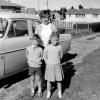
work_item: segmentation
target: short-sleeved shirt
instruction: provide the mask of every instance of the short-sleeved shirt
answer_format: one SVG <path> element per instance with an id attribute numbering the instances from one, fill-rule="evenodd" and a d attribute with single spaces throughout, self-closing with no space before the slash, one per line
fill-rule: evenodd
<path id="1" fill-rule="evenodd" d="M 32 46 L 30 46 L 26 48 L 26 52 L 28 53 L 27 57 L 29 66 L 32 67 L 36 68 L 41 67 L 43 54 L 43 49 L 40 47 L 35 48 Z"/>
<path id="2" fill-rule="evenodd" d="M 44 58 L 47 64 L 59 64 L 61 60 L 62 56 L 62 46 L 60 45 L 57 46 L 49 45 L 46 47 L 45 46 L 44 53 Z"/>
<path id="3" fill-rule="evenodd" d="M 42 23 L 43 24 L 41 24 L 36 28 L 35 33 L 36 35 L 37 33 L 40 37 L 42 41 L 41 45 L 44 46 L 46 46 L 48 43 L 50 36 L 52 33 L 53 32 L 55 31 L 56 33 L 57 29 L 55 26 L 56 25 L 54 25 L 51 23 L 50 23 L 47 25 L 46 25 Z"/>

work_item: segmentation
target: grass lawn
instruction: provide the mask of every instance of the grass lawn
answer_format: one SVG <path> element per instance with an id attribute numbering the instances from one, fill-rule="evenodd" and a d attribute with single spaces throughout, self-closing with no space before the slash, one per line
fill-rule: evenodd
<path id="1" fill-rule="evenodd" d="M 88 55 L 84 58 L 82 63 L 76 65 L 78 71 L 78 68 L 80 72 L 73 77 L 69 88 L 66 94 L 68 96 L 66 97 L 70 99 L 67 100 L 71 99 L 69 100 L 100 100 L 100 48 L 94 51 L 90 54 Z"/>

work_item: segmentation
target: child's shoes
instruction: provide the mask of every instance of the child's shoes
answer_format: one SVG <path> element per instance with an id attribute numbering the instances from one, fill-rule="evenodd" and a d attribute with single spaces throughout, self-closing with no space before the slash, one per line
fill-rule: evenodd
<path id="1" fill-rule="evenodd" d="M 62 97 L 62 94 L 60 89 L 58 92 L 58 96 L 61 100 Z"/>
<path id="2" fill-rule="evenodd" d="M 38 96 L 41 97 L 42 96 L 42 92 L 38 93 Z"/>
<path id="3" fill-rule="evenodd" d="M 47 91 L 47 99 L 49 99 L 51 95 L 51 92 L 49 91 Z"/>
<path id="4" fill-rule="evenodd" d="M 40 88 L 37 93 L 39 95 L 37 96 L 42 96 L 42 93 Z"/>
<path id="5" fill-rule="evenodd" d="M 35 92 L 33 88 L 31 90 L 30 96 L 34 96 L 35 94 Z"/>

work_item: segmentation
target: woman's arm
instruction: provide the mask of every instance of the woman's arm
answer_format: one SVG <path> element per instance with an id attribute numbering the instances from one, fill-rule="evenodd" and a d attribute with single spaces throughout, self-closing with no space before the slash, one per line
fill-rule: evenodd
<path id="1" fill-rule="evenodd" d="M 62 59 L 63 55 L 62 45 L 61 47 L 60 45 L 60 59 Z"/>
<path id="2" fill-rule="evenodd" d="M 47 62 L 47 51 L 45 47 L 43 54 L 43 58 L 45 62 L 46 64 Z"/>
<path id="3" fill-rule="evenodd" d="M 43 49 L 41 47 L 41 51 L 40 54 L 42 61 L 43 59 Z"/>
<path id="4" fill-rule="evenodd" d="M 35 32 L 36 35 L 37 33 L 40 37 L 40 35 L 42 28 L 41 23 L 40 25 L 36 27 Z"/>

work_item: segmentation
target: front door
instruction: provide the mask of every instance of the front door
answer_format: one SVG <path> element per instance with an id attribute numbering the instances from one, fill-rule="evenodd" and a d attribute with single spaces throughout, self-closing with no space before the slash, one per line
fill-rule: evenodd
<path id="1" fill-rule="evenodd" d="M 26 68 L 27 68 L 27 61 L 25 52 L 25 48 L 32 43 L 31 42 L 29 39 L 30 37 L 29 38 L 28 22 L 27 20 L 23 20 L 19 19 L 21 20 L 13 20 L 13 21 L 10 27 L 9 31 L 7 35 L 7 37 L 4 41 L 4 50 L 6 54 L 5 55 L 5 74 L 8 74 L 16 71 L 20 71 Z"/>

